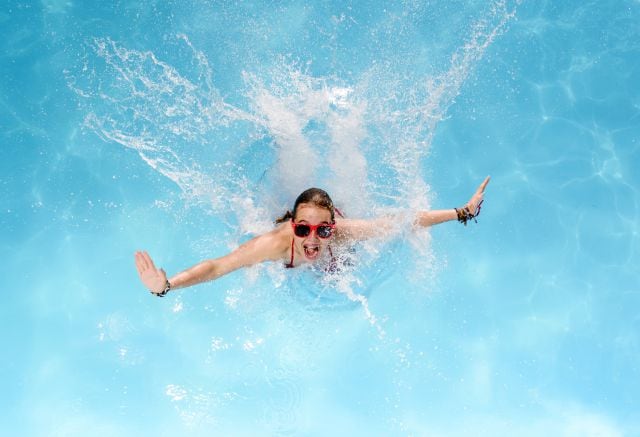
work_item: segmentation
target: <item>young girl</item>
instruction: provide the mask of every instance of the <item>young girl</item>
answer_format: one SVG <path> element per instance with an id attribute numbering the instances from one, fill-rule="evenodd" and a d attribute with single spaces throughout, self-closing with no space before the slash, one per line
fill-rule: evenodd
<path id="1" fill-rule="evenodd" d="M 323 190 L 316 188 L 309 188 L 297 197 L 292 211 L 275 221 L 278 226 L 271 231 L 252 239 L 225 256 L 200 262 L 168 279 L 164 270 L 156 268 L 150 256 L 144 251 L 135 253 L 135 262 L 141 281 L 155 295 L 164 296 L 171 290 L 191 286 L 199 283 L 216 279 L 237 269 L 268 261 L 282 261 L 288 269 L 304 264 L 320 262 L 332 262 L 333 256 L 331 247 L 355 241 L 388 234 L 393 230 L 398 218 L 391 216 L 368 220 L 342 218 L 328 194 Z M 413 222 L 414 226 L 425 227 L 456 219 L 464 224 L 478 216 L 485 189 L 490 179 L 488 176 L 481 184 L 469 201 L 463 207 L 446 210 L 419 211 Z"/>

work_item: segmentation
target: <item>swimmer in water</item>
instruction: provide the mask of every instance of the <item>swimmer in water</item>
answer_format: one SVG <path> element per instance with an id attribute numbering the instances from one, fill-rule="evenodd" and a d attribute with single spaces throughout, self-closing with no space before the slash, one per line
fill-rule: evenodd
<path id="1" fill-rule="evenodd" d="M 156 296 L 164 296 L 171 290 L 187 287 L 204 282 L 214 280 L 237 269 L 268 261 L 281 261 L 289 268 L 316 262 L 331 262 L 333 255 L 331 251 L 331 244 L 338 245 L 390 234 L 396 227 L 398 218 L 390 216 L 367 220 L 343 218 L 326 192 L 317 188 L 310 188 L 297 197 L 293 210 L 276 220 L 277 226 L 271 231 L 250 240 L 228 254 L 219 258 L 202 261 L 168 279 L 164 269 L 158 269 L 149 255 L 144 251 L 135 252 L 135 261 L 139 276 L 143 284 Z M 468 221 L 478 216 L 483 199 L 484 191 L 491 178 L 487 177 L 480 185 L 469 201 L 461 208 L 417 212 L 413 223 L 415 227 L 426 227 L 449 221 L 456 220 L 466 225 Z"/>

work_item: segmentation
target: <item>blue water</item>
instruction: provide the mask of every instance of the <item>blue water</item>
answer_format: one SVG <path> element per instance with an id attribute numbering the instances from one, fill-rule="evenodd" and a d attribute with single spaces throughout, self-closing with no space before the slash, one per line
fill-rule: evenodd
<path id="1" fill-rule="evenodd" d="M 636 1 L 226 2 L 81 2 L 46 0 L 39 2 L 6 1 L 0 11 L 2 80 L 0 84 L 0 228 L 2 296 L 0 307 L 0 435 L 224 435 L 601 436 L 640 435 L 640 246 L 639 241 L 640 175 L 640 3 Z M 132 252 L 144 248 L 171 274 L 208 257 L 218 256 L 261 231 L 308 185 L 324 186 L 350 217 L 429 208 L 449 208 L 463 204 L 486 175 L 492 175 L 480 221 L 465 228 L 456 223 L 357 246 L 355 264 L 334 277 L 310 270 L 285 271 L 279 264 L 257 267 L 159 299 L 150 296 L 138 282 Z"/>

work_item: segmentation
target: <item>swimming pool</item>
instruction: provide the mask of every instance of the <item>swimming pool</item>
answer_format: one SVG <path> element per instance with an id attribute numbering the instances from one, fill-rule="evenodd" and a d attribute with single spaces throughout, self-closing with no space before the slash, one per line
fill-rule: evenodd
<path id="1" fill-rule="evenodd" d="M 1 226 L 3 297 L 0 313 L 2 338 L 0 426 L 3 435 L 530 435 L 640 435 L 640 294 L 638 237 L 640 104 L 640 5 L 639 1 L 225 2 L 200 1 L 100 4 L 45 0 L 38 2 L 9 1 L 2 11 Z M 326 188 L 349 217 L 461 205 L 488 173 L 492 176 L 479 224 L 465 227 L 449 222 L 420 235 L 406 232 L 394 240 L 357 246 L 357 264 L 333 278 L 308 270 L 289 272 L 276 265 L 261 266 L 157 300 L 140 286 L 133 264 L 133 251 L 145 248 L 170 273 L 208 257 L 220 255 L 254 233 L 264 231 L 302 189 L 314 184 Z"/>

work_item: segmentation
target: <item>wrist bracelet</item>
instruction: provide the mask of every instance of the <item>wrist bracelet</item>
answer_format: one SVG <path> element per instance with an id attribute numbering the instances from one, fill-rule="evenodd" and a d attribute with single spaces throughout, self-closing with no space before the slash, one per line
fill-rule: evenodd
<path id="1" fill-rule="evenodd" d="M 171 285 L 168 279 L 167 278 L 164 289 L 160 292 L 156 293 L 152 291 L 151 293 L 154 294 L 159 297 L 164 297 L 171 289 Z"/>
<path id="2" fill-rule="evenodd" d="M 454 208 L 457 215 L 457 220 L 466 226 L 468 221 L 472 219 L 477 223 L 476 217 L 479 216 L 483 200 L 478 204 L 474 213 L 471 212 L 468 206 L 465 206 L 461 208 Z"/>
<path id="3" fill-rule="evenodd" d="M 466 226 L 469 219 L 473 217 L 470 212 L 467 206 L 464 207 L 460 208 L 454 208 L 455 211 L 457 215 L 457 221 L 465 225 Z"/>

